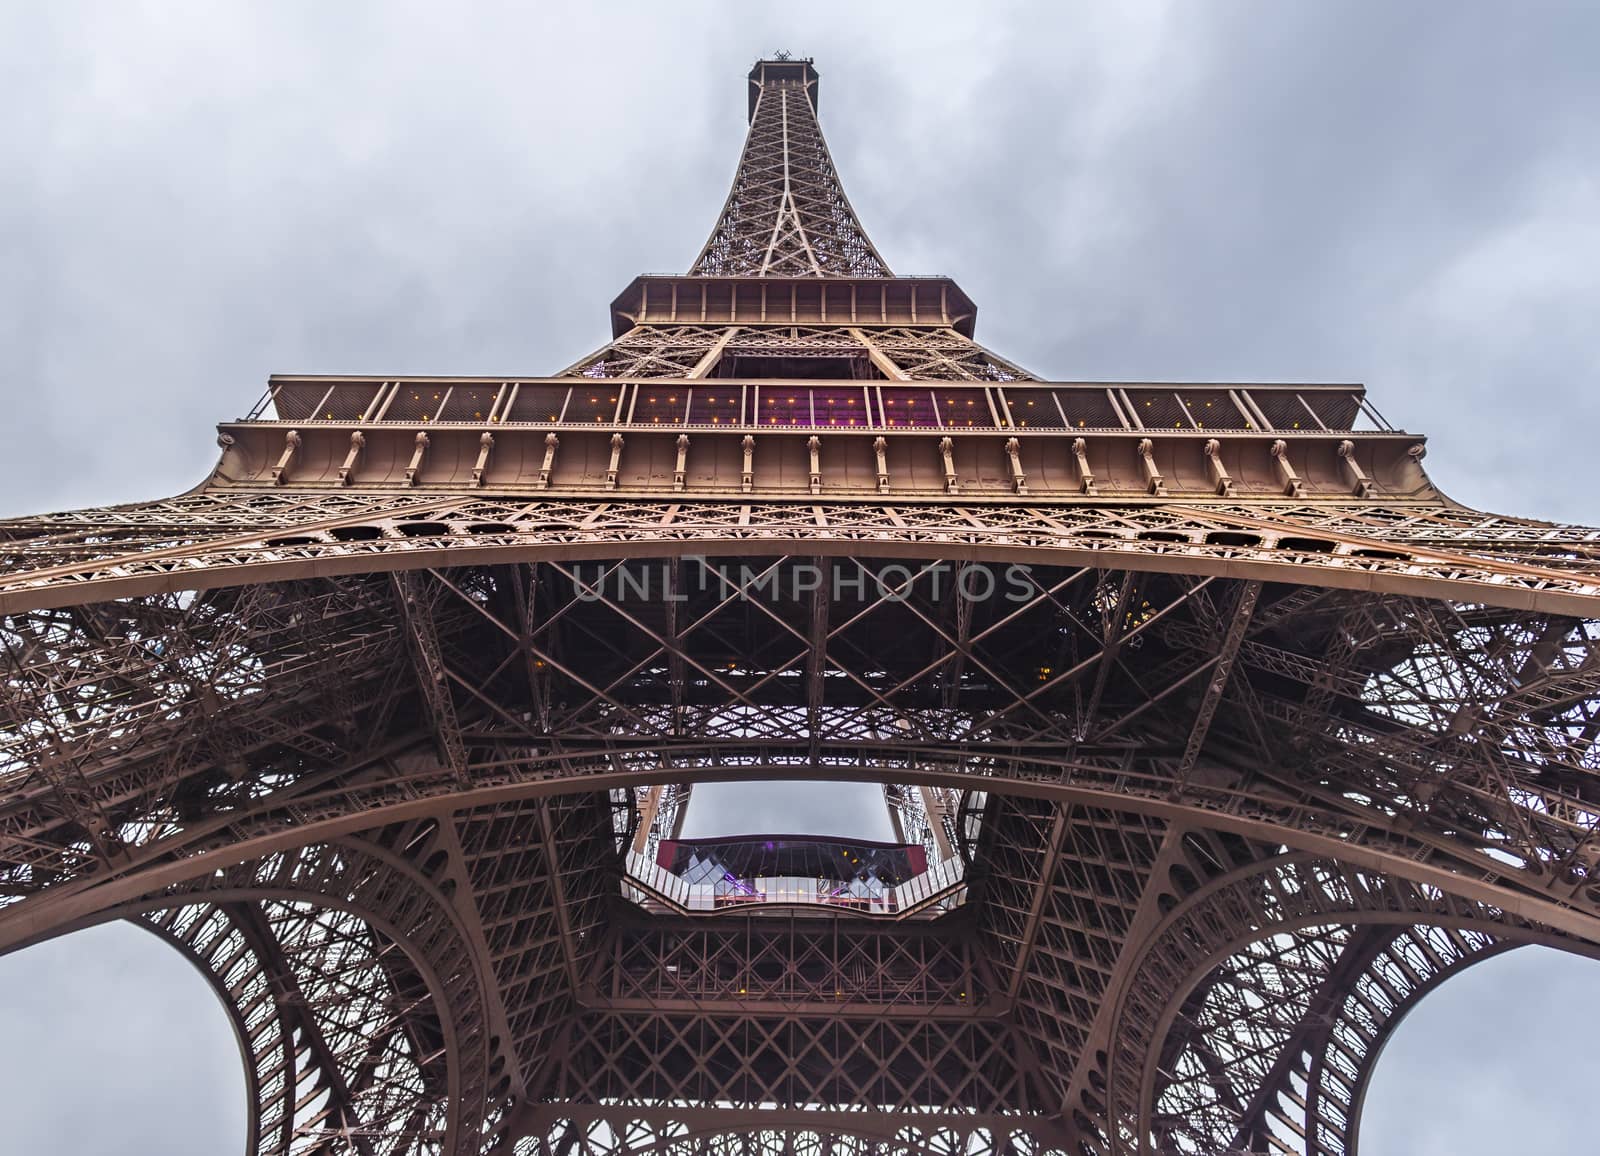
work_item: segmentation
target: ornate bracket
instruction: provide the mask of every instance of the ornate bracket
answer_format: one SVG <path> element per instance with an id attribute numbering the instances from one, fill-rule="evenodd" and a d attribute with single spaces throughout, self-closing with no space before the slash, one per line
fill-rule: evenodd
<path id="1" fill-rule="evenodd" d="M 623 434 L 615 433 L 610 438 L 610 447 L 611 451 L 605 479 L 605 489 L 614 490 L 617 486 L 620 463 L 620 459 L 624 444 Z"/>
<path id="2" fill-rule="evenodd" d="M 405 472 L 405 483 L 409 486 L 416 486 L 416 477 L 424 460 L 430 441 L 429 435 L 424 431 L 420 431 L 416 434 L 414 451 L 409 464 Z"/>
<path id="3" fill-rule="evenodd" d="M 1221 443 L 1217 438 L 1207 439 L 1204 448 L 1208 467 L 1216 494 L 1220 496 L 1231 496 L 1233 492 L 1233 482 L 1222 461 L 1221 452 Z"/>
<path id="4" fill-rule="evenodd" d="M 285 435 L 285 447 L 276 465 L 272 467 L 271 480 L 274 485 L 283 485 L 287 480 L 287 475 L 289 467 L 297 453 L 302 441 L 301 435 L 297 429 L 289 429 Z"/>
<path id="5" fill-rule="evenodd" d="M 1079 474 L 1082 493 L 1087 496 L 1096 496 L 1098 492 L 1095 483 L 1095 478 L 1088 463 L 1086 438 L 1078 437 L 1072 441 L 1072 450 L 1076 466 Z"/>
<path id="6" fill-rule="evenodd" d="M 1167 492 L 1164 481 L 1154 460 L 1152 439 L 1144 438 L 1139 441 L 1137 447 L 1145 477 L 1148 493 L 1157 496 L 1164 496 Z"/>
<path id="7" fill-rule="evenodd" d="M 1023 469 L 1020 459 L 1020 446 L 1019 439 L 1013 437 L 1006 440 L 1005 447 L 1013 478 L 1013 491 L 1019 495 L 1027 495 L 1026 475 Z"/>
<path id="8" fill-rule="evenodd" d="M 560 443 L 557 433 L 551 432 L 545 436 L 545 452 L 537 482 L 537 488 L 544 489 L 548 487 L 552 473 Z"/>
<path id="9" fill-rule="evenodd" d="M 338 481 L 341 486 L 347 486 L 351 484 L 353 472 L 365 445 L 365 434 L 358 430 L 351 433 L 349 449 L 338 474 Z"/>
<path id="10" fill-rule="evenodd" d="M 1339 443 L 1338 452 L 1344 472 L 1351 483 L 1355 495 L 1364 498 L 1372 496 L 1373 484 L 1356 459 L 1354 442 L 1348 438 Z"/>
<path id="11" fill-rule="evenodd" d="M 1287 442 L 1281 438 L 1272 442 L 1271 453 L 1276 462 L 1279 478 L 1286 496 L 1301 497 L 1303 492 L 1303 484 L 1289 459 Z"/>
<path id="12" fill-rule="evenodd" d="M 953 440 L 947 436 L 940 439 L 939 446 L 945 479 L 945 491 L 949 494 L 958 494 L 958 482 L 953 457 Z"/>
<path id="13" fill-rule="evenodd" d="M 481 487 L 483 475 L 486 470 L 495 442 L 493 434 L 486 431 L 480 437 L 480 450 L 471 474 L 471 484 L 473 488 Z"/>

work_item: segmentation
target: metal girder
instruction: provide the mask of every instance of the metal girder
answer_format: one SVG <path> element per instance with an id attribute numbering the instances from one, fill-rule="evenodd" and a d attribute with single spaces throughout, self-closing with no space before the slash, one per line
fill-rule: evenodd
<path id="1" fill-rule="evenodd" d="M 1179 789 L 1186 782 L 1197 761 L 1213 719 L 1228 686 L 1239 650 L 1245 638 L 1262 586 L 1258 581 L 1240 584 L 1233 612 L 1212 668 L 1212 675 L 1206 686 L 1178 768 Z"/>
<path id="2" fill-rule="evenodd" d="M 476 1150 L 472 1138 L 504 1109 L 475 1095 L 462 1102 L 459 1088 L 484 1086 L 486 1069 L 482 992 L 459 929 L 438 891 L 398 857 L 404 850 L 430 847 L 430 826 L 395 828 L 374 839 L 306 846 L 291 855 L 234 864 L 99 913 L 91 922 L 122 916 L 138 918 L 186 952 L 207 974 L 232 1010 L 257 1102 L 252 1113 L 252 1143 L 263 1154 L 442 1152 Z"/>
<path id="3" fill-rule="evenodd" d="M 412 518 L 404 500 L 378 491 L 362 496 L 367 506 L 335 526 L 257 523 L 255 534 L 209 535 L 188 520 L 187 507 L 151 506 L 167 536 L 186 539 L 184 546 L 154 552 L 113 532 L 75 531 L 69 561 L 45 567 L 23 547 L 0 559 L 0 612 L 138 595 L 168 588 L 174 563 L 185 567 L 190 588 L 201 589 L 315 575 L 559 557 L 611 558 L 636 553 L 643 541 L 680 556 L 723 552 L 756 558 L 773 550 L 846 556 L 867 539 L 880 555 L 914 557 L 955 547 L 1004 562 L 1128 567 L 1470 601 L 1584 617 L 1600 606 L 1600 563 L 1582 556 L 1600 550 L 1600 530 L 1534 524 L 1505 530 L 1501 517 L 1440 507 L 1419 508 L 1414 519 L 1373 521 L 1389 511 L 1372 503 L 1181 506 L 1143 503 L 1112 514 L 1100 506 L 959 506 L 688 502 L 665 498 L 617 503 L 472 497 L 425 503 L 430 518 Z M 255 494 L 214 492 L 208 500 L 255 506 Z M 20 524 L 0 531 L 32 536 L 38 528 Z"/>
<path id="4" fill-rule="evenodd" d="M 429 582 L 427 575 L 409 571 L 393 575 L 399 617 L 404 624 L 418 686 L 427 705 L 431 724 L 440 746 L 442 760 L 459 778 L 466 776 L 467 754 L 434 619 L 434 609 L 440 595 L 439 584 Z"/>
<path id="5" fill-rule="evenodd" d="M 570 987 L 575 993 L 585 980 L 580 971 L 573 924 L 562 877 L 564 867 L 558 855 L 556 832 L 551 820 L 548 803 L 541 801 L 535 804 L 541 842 L 545 855 L 552 896 L 552 906 Z"/>
<path id="6" fill-rule="evenodd" d="M 730 1030 L 725 1012 L 653 1010 L 639 1013 L 586 1013 L 574 1038 L 574 1048 L 554 1089 L 555 1099 L 581 1103 L 631 1102 L 658 1104 L 733 1102 L 736 1106 L 797 1108 L 811 1103 L 858 1104 L 910 1115 L 922 1110 L 991 1111 L 999 1105 L 1028 1114 L 1043 1107 L 1030 1091 L 1010 1026 L 997 1021 L 870 1018 L 857 1019 L 837 1012 L 809 1016 L 792 1012 L 737 1019 L 738 1030 Z"/>

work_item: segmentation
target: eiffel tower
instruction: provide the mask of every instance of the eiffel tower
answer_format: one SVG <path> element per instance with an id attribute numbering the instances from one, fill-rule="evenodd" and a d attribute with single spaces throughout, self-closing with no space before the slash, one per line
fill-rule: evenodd
<path id="1" fill-rule="evenodd" d="M 1465 967 L 1525 943 L 1600 957 L 1600 531 L 1476 512 L 1445 498 L 1424 473 L 1422 437 L 1389 427 L 1358 385 L 1044 381 L 974 341 L 976 306 L 951 278 L 893 276 L 847 201 L 819 128 L 814 64 L 777 55 L 749 73 L 749 133 L 728 200 L 689 274 L 638 277 L 611 302 L 612 341 L 558 374 L 520 379 L 274 376 L 256 408 L 219 428 L 220 461 L 197 488 L 168 500 L 0 522 L 0 952 L 114 919 L 136 921 L 189 957 L 229 1007 L 243 1051 L 254 1153 L 939 1153 L 1352 1153 L 1374 1057 L 1414 1004 Z M 685 838 L 681 822 L 694 784 L 740 780 L 880 783 L 895 835 L 887 844 L 815 835 Z"/>

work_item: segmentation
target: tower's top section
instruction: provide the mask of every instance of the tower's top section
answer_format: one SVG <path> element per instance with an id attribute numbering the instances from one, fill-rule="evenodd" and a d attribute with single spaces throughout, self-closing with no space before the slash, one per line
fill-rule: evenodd
<path id="1" fill-rule="evenodd" d="M 728 199 L 711 236 L 690 271 L 692 275 L 773 277 L 886 277 L 892 275 L 864 231 L 844 193 L 816 118 L 818 75 L 811 59 L 791 59 L 781 55 L 756 62 L 750 73 L 749 132 Z"/>
<path id="2" fill-rule="evenodd" d="M 803 91 L 815 115 L 818 107 L 819 77 L 812 58 L 793 59 L 786 53 L 776 53 L 773 57 L 756 61 L 749 75 L 748 119 L 754 121 L 760 94 L 763 86 L 783 84 L 798 87 Z"/>

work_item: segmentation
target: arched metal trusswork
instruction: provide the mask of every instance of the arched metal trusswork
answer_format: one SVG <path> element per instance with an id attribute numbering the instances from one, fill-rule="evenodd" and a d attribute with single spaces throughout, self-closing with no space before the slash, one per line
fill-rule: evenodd
<path id="1" fill-rule="evenodd" d="M 1593 904 L 1583 881 L 1583 747 L 1560 745 L 1589 708 L 1563 691 L 1583 685 L 1590 626 L 1578 621 L 1406 599 L 1254 589 L 1249 583 L 1083 570 L 1029 571 L 1035 598 L 995 607 L 931 586 L 932 570 L 885 577 L 888 562 L 861 561 L 862 597 L 830 605 L 862 638 L 810 618 L 808 601 L 684 600 L 677 630 L 650 629 L 664 599 L 595 598 L 580 569 L 424 572 L 420 580 L 350 579 L 104 605 L 91 635 L 81 612 L 45 611 L 7 626 L 41 661 L 15 666 L 11 692 L 32 702 L 91 706 L 38 717 L 58 744 L 75 733 L 105 737 L 103 824 L 62 825 L 70 795 L 46 777 L 12 804 L 12 820 L 73 833 L 42 874 L 40 846 L 15 843 L 12 936 L 70 924 L 221 867 L 273 861 L 307 841 L 407 823 L 445 823 L 441 850 L 478 973 L 493 992 L 502 1068 L 511 1101 L 705 1103 L 745 1080 L 747 1107 L 860 1098 L 893 1116 L 974 1098 L 1047 1120 L 1070 1101 L 1080 1115 L 1053 1126 L 1093 1131 L 1095 1054 L 1138 1033 L 1105 1020 L 1142 944 L 1152 943 L 1175 867 L 1201 874 L 1184 832 L 1218 830 L 1246 865 L 1280 842 L 1337 857 L 1387 886 L 1475 896 L 1476 907 L 1592 936 Z M 604 889 L 614 887 L 616 834 L 605 792 L 642 783 L 752 775 L 981 785 L 990 795 L 973 905 L 982 974 L 913 1009 L 907 1032 L 884 1036 L 879 1005 L 845 1010 L 846 972 L 751 1008 L 746 990 L 704 988 L 711 976 L 747 974 L 760 959 L 798 965 L 805 953 L 775 940 L 741 943 L 725 929 L 688 957 L 659 944 L 627 949 Z M 1321 976 L 1327 999 L 1357 978 L 1344 917 L 1318 909 L 1319 940 L 1294 940 L 1309 960 L 1347 965 Z M 691 1082 L 661 1085 L 651 1058 L 718 1052 L 717 1035 L 759 1032 Z M 577 671 L 563 646 L 502 601 L 519 588 L 552 621 L 604 648 Z M 817 652 L 857 690 L 809 702 L 784 686 L 784 669 L 803 675 Z M 849 928 L 845 956 L 886 974 L 907 933 Z M 649 693 L 672 661 L 720 685 L 715 701 Z M 1233 654 L 1201 758 L 1188 754 L 1217 672 L 1216 638 Z M 1218 1140 L 1201 1101 L 1174 1084 L 1161 1093 L 1204 1141 Z M 888 1055 L 916 1056 L 919 1077 L 874 1094 L 873 1081 Z M 357 665 L 343 680 L 321 673 L 343 657 L 411 666 L 422 682 Z M 686 966 L 700 990 L 638 989 L 639 977 Z M 643 960 L 607 994 L 595 984 L 601 958 Z M 928 1012 L 970 1017 L 982 1001 L 983 1016 L 1015 1018 L 1021 1037 L 983 1017 L 954 1031 Z M 1216 965 L 1185 957 L 1154 991 Z M 1247 903 L 1213 922 L 1224 931 L 1260 920 Z M 263 607 L 276 627 L 251 636 L 237 620 Z M 359 738 L 380 727 L 396 744 L 375 759 Z M 41 752 L 43 725 L 14 734 L 15 751 Z M 776 1058 L 810 1056 L 835 1075 L 823 1080 Z M 1046 678 L 1076 632 L 1085 657 Z M 950 668 L 966 665 L 980 676 L 946 695 Z M 1541 762 L 1500 762 L 1508 749 L 1539 750 Z M 747 651 L 728 649 L 730 620 L 741 622 Z M 1573 668 L 1529 680 L 1530 661 Z M 910 975 L 939 975 L 932 959 L 916 958 Z M 792 573 L 782 562 L 734 581 Z M 1477 849 L 1449 834 L 1474 822 Z M 1501 641 L 1485 656 L 1474 639 L 1486 631 Z M 484 1083 L 468 1099 L 500 1102 Z M 1437 717 L 1458 731 L 1440 743 Z M 1040 637 L 1057 649 L 1028 657 Z M 1404 908 L 1411 923 L 1436 910 Z"/>
<path id="2" fill-rule="evenodd" d="M 493 1134 L 509 1092 L 503 1057 L 490 1057 L 485 986 L 444 891 L 403 859 L 408 852 L 438 863 L 437 825 L 426 822 L 354 839 L 311 845 L 210 871 L 63 927 L 58 933 L 117 918 L 132 918 L 173 944 L 204 972 L 230 1011 L 243 1056 L 250 1107 L 248 1143 L 252 1152 L 290 1154 L 328 1151 L 331 1144 L 366 1154 L 477 1152 L 480 1133 Z"/>
<path id="3" fill-rule="evenodd" d="M 768 1050 L 803 1054 L 848 1025 L 837 1006 L 800 1016 L 781 1032 L 760 1008 L 700 1009 L 708 993 L 635 992 L 614 1009 L 582 985 L 607 916 L 601 892 L 615 838 L 601 792 L 645 782 L 749 775 L 855 777 L 982 787 L 991 792 L 975 907 L 994 1006 L 1018 1018 L 1025 1045 L 980 1026 L 981 1047 L 939 1030 L 961 1065 L 916 1096 L 948 1101 L 963 1083 L 1038 1115 L 1088 1088 L 1122 958 L 1146 936 L 1184 830 L 1209 827 L 1269 849 L 1275 840 L 1462 894 L 1582 934 L 1594 915 L 1583 882 L 1582 748 L 1559 745 L 1588 707 L 1561 692 L 1585 684 L 1585 623 L 1405 599 L 1253 590 L 1250 584 L 1077 570 L 1029 571 L 1035 597 L 996 608 L 965 598 L 956 582 L 935 596 L 931 570 L 884 576 L 889 563 L 861 561 L 862 598 L 836 603 L 861 640 L 808 617 L 808 604 L 709 599 L 668 636 L 646 624 L 671 603 L 594 597 L 581 569 L 425 572 L 420 583 L 354 579 L 105 605 L 90 635 L 81 612 L 44 611 L 8 625 L 42 662 L 16 665 L 11 691 L 35 703 L 89 701 L 94 711 L 57 712 L 55 742 L 76 733 L 105 736 L 103 825 L 60 826 L 71 796 L 50 784 L 12 805 L 13 821 L 77 832 L 42 876 L 40 850 L 16 843 L 13 927 L 69 923 L 244 855 L 250 863 L 319 838 L 405 822 L 446 821 L 463 856 L 457 877 L 481 975 L 497 967 L 505 1069 L 522 1096 L 637 1097 L 647 1055 L 708 1047 L 714 1031 L 745 1031 L 763 1015 Z M 1183 690 L 1215 672 L 1226 607 L 1251 606 L 1220 701 L 1254 704 L 1212 723 L 1205 757 L 1183 768 L 1208 696 Z M 535 626 L 522 633 L 504 593 L 520 589 L 553 620 L 610 651 L 587 659 L 582 682 L 560 643 Z M 724 932 L 692 961 L 702 978 L 753 959 L 800 960 L 795 947 L 739 945 Z M 784 669 L 802 674 L 819 651 L 858 691 L 808 703 L 783 687 Z M 647 689 L 676 656 L 682 667 L 722 684 L 723 702 L 652 698 Z M 749 1097 L 753 1105 L 847 1094 L 779 1065 Z M 1135 604 L 1115 640 L 1160 682 L 1105 664 L 1107 611 Z M 1439 710 L 1458 720 L 1471 709 L 1470 743 L 1432 738 Z M 432 739 L 403 741 L 376 759 L 361 748 L 362 734 L 416 735 L 419 725 Z M 728 615 L 743 621 L 747 648 L 726 676 Z M 711 1096 L 714 1083 L 657 1090 L 663 1104 Z M 1040 680 L 1077 631 L 1085 658 Z M 429 679 L 417 683 L 371 667 L 402 657 Z M 532 863 L 549 882 L 505 900 L 507 878 L 528 879 Z M 1508 745 L 1542 751 L 1540 764 L 1495 764 Z M 1529 681 L 1527 664 L 1566 658 L 1573 670 Z M 1096 743 L 1079 740 L 1084 696 L 1095 698 Z M 1030 1057 L 1025 1072 L 990 1070 L 981 1055 Z M 797 564 L 778 563 L 730 581 L 784 580 Z M 965 664 L 986 681 L 931 695 Z M 1339 642 L 1346 668 L 1330 667 L 1316 621 Z M 886 1046 L 925 1058 L 933 1045 L 906 1034 Z M 1478 824 L 1478 851 L 1448 836 L 1464 819 Z M 40 751 L 42 726 L 13 736 L 19 751 Z M 565 1032 L 566 1069 L 539 1066 Z M 1564 780 L 1579 791 L 1561 809 L 1546 802 Z M 1017 650 L 1043 637 L 1058 649 L 1034 659 Z M 279 626 L 250 634 L 238 622 L 245 612 Z M 1472 639 L 1487 630 L 1502 640 L 1486 659 Z M 520 693 L 492 680 L 513 668 L 526 680 Z M 549 848 L 569 828 L 583 854 Z M 729 1072 L 756 1063 L 760 1050 L 731 1055 Z M 1402 805 L 1415 815 L 1402 833 L 1387 818 Z M 640 957 L 669 967 L 666 949 L 646 947 Z M 864 1071 L 876 1067 L 874 1044 L 859 1051 Z M 834 1036 L 830 1065 L 848 1064 Z"/>
<path id="4" fill-rule="evenodd" d="M 1511 942 L 1547 942 L 1593 955 L 1600 934 L 1600 531 L 1482 514 L 1448 501 L 1422 471 L 1422 439 L 1383 423 L 1360 386 L 1047 382 L 975 343 L 973 303 L 947 278 L 891 278 L 843 196 L 816 123 L 811 63 L 772 59 L 752 73 L 752 131 L 724 214 L 690 276 L 639 278 L 612 303 L 612 342 L 555 376 L 517 380 L 282 377 L 247 418 L 221 427 L 219 466 L 196 491 L 165 501 L 0 521 L 0 952 L 109 917 L 141 917 L 208 968 L 246 1044 L 257 1151 L 560 1153 L 1088 1153 L 1351 1150 L 1365 1072 L 1395 1019 L 1439 977 Z M 750 778 L 881 782 L 920 821 L 928 844 L 958 853 L 964 902 L 856 911 L 809 887 L 806 900 L 696 914 L 625 878 L 632 857 L 662 847 L 691 783 Z"/>
<path id="5" fill-rule="evenodd" d="M 1507 947 L 1536 942 L 1600 958 L 1600 945 L 1554 935 L 1491 906 L 1311 857 L 1282 856 L 1231 870 L 1177 898 L 1195 879 L 1192 853 L 1172 871 L 1170 908 L 1118 995 L 1106 1072 L 1091 1076 L 1080 1100 L 1086 1121 L 1106 1114 L 1117 1132 L 1100 1137 L 1104 1148 L 1173 1153 L 1299 1151 L 1314 1153 L 1353 1151 L 1360 1100 L 1383 1039 L 1414 1001 L 1448 974 Z"/>
<path id="6" fill-rule="evenodd" d="M 1422 998 L 1466 968 L 1520 945 L 1516 939 L 1497 938 L 1483 931 L 1472 932 L 1438 927 L 1419 927 L 1405 931 L 1390 941 L 1354 985 L 1326 1028 L 1320 1055 L 1312 1052 L 1305 1075 L 1308 1092 L 1304 1112 L 1307 1156 L 1343 1156 L 1355 1153 L 1364 1098 L 1383 1049 L 1397 1027 Z"/>

